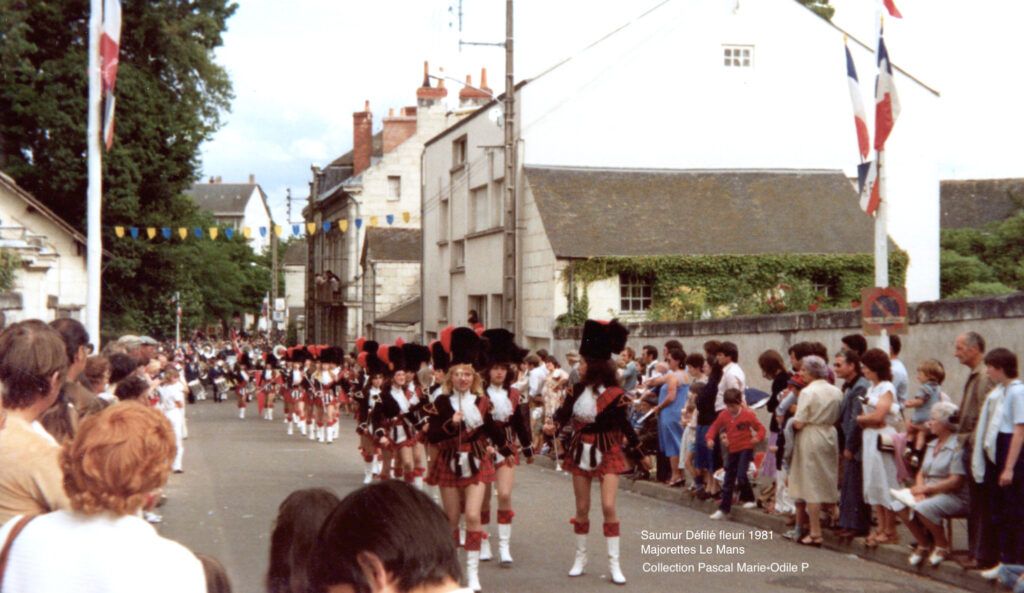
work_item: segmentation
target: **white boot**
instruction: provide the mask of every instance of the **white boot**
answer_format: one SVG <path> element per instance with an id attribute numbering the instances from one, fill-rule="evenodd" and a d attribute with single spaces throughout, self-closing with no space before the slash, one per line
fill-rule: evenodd
<path id="1" fill-rule="evenodd" d="M 274 409 L 272 408 L 268 408 L 267 410 L 268 420 L 273 421 L 273 417 Z"/>
<path id="2" fill-rule="evenodd" d="M 484 529 L 482 529 L 483 538 L 481 542 L 480 559 L 482 561 L 490 561 L 493 557 L 490 543 L 489 538 L 489 533 Z"/>
<path id="3" fill-rule="evenodd" d="M 327 443 L 333 443 L 336 436 L 335 431 L 336 425 L 329 425 L 327 428 L 328 433 L 327 434 Z"/>
<path id="4" fill-rule="evenodd" d="M 466 539 L 466 529 L 465 525 L 464 520 L 460 520 L 459 533 L 459 546 L 464 548 Z"/>
<path id="5" fill-rule="evenodd" d="M 370 462 L 364 462 L 364 477 L 363 484 L 370 484 L 373 479 L 373 472 L 374 464 L 371 460 Z"/>
<path id="6" fill-rule="evenodd" d="M 380 475 L 382 468 L 381 462 L 378 456 L 374 454 L 373 461 L 373 475 Z"/>
<path id="7" fill-rule="evenodd" d="M 287 427 L 287 434 L 292 436 L 293 432 L 293 424 L 292 422 L 288 422 L 286 423 Z"/>
<path id="8" fill-rule="evenodd" d="M 499 555 L 501 565 L 506 566 L 511 565 L 513 562 L 510 552 L 510 540 L 512 528 L 512 524 L 504 524 L 498 523 L 499 543 Z"/>
<path id="9" fill-rule="evenodd" d="M 308 424 L 307 429 L 303 434 L 307 434 L 310 441 L 316 441 L 316 426 L 313 424 Z"/>
<path id="10" fill-rule="evenodd" d="M 608 553 L 610 575 L 613 583 L 621 585 L 627 582 L 621 570 L 619 558 L 620 546 L 620 537 L 606 537 Z"/>
<path id="11" fill-rule="evenodd" d="M 467 588 L 477 592 L 481 591 L 481 587 L 479 579 L 479 564 L 481 552 L 479 551 L 468 551 L 466 563 Z"/>
<path id="12" fill-rule="evenodd" d="M 317 438 L 320 443 L 326 443 L 326 427 L 322 425 L 318 425 L 316 431 L 317 429 Z"/>
<path id="13" fill-rule="evenodd" d="M 576 577 L 583 574 L 587 563 L 587 553 L 586 549 L 587 539 L 587 534 L 576 534 L 576 549 L 574 563 L 568 574 L 571 577 Z"/>
<path id="14" fill-rule="evenodd" d="M 239 417 L 240 419 L 244 419 L 245 417 L 245 408 L 243 407 L 241 408 L 239 408 Z"/>
<path id="15" fill-rule="evenodd" d="M 297 418 L 295 422 L 299 426 L 301 434 L 304 436 L 307 434 L 306 425 L 306 424 L 301 418 Z"/>
<path id="16" fill-rule="evenodd" d="M 415 488 L 422 492 L 425 488 L 424 479 L 422 475 L 417 475 L 414 479 L 413 484 Z"/>

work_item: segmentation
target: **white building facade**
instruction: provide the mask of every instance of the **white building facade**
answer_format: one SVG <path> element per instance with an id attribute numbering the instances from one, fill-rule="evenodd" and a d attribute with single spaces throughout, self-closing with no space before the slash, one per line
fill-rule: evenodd
<path id="1" fill-rule="evenodd" d="M 526 169 L 572 168 L 723 172 L 771 172 L 856 177 L 857 147 L 845 67 L 842 32 L 792 0 L 727 3 L 705 0 L 670 3 L 517 89 L 516 124 L 519 138 L 517 164 L 517 332 L 526 347 L 549 346 L 555 318 L 569 308 L 563 276 L 573 250 L 552 246 L 550 223 L 541 215 Z M 502 307 L 502 247 L 503 133 L 492 114 L 499 103 L 486 106 L 426 143 L 423 159 L 423 331 L 428 341 L 444 326 L 464 324 L 467 311 L 476 310 L 486 326 L 499 326 Z M 911 256 L 906 285 L 913 301 L 938 297 L 938 182 L 935 158 L 926 133 L 935 124 L 938 96 L 933 89 L 899 71 L 895 78 L 904 110 L 888 143 L 887 157 L 891 239 Z M 821 212 L 835 228 L 856 227 L 858 253 L 870 252 L 873 222 L 856 207 L 857 195 L 850 185 L 832 193 L 850 201 Z M 590 313 L 597 317 L 630 316 L 623 306 L 623 282 L 617 277 L 590 285 Z M 862 79 L 866 105 L 873 105 L 874 52 L 850 40 L 850 47 Z M 835 106 L 828 118 L 806 117 L 806 104 Z M 663 211 L 665 225 L 699 213 Z M 660 204 L 639 202 L 636 207 L 658 213 Z M 628 216 L 628 210 L 602 212 L 601 217 Z M 802 211 L 788 213 L 793 217 L 812 215 Z"/>
<path id="2" fill-rule="evenodd" d="M 0 297 L 0 308 L 3 312 L 5 325 L 28 319 L 40 319 L 47 322 L 57 318 L 68 317 L 83 321 L 87 282 L 85 237 L 4 174 L 0 172 L 0 248 L 16 255 L 22 261 L 15 274 L 13 287 Z"/>
<path id="3" fill-rule="evenodd" d="M 200 209 L 211 214 L 218 225 L 233 229 L 233 233 L 248 234 L 248 242 L 255 254 L 263 253 L 270 245 L 274 224 L 267 201 L 267 197 L 260 185 L 255 182 L 255 177 L 250 175 L 248 183 L 222 183 L 219 177 L 211 178 L 209 182 L 195 184 L 186 192 Z"/>

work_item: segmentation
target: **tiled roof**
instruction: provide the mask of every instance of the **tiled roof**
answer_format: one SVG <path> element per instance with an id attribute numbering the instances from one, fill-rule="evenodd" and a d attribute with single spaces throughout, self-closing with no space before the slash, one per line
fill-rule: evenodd
<path id="1" fill-rule="evenodd" d="M 940 223 L 942 229 L 965 228 L 979 228 L 991 223 L 1006 219 L 1024 207 L 1024 178 L 1011 179 L 963 180 L 946 180 L 941 182 L 940 199 L 941 214 Z"/>
<path id="2" fill-rule="evenodd" d="M 613 256 L 688 254 L 841 253 L 871 253 L 873 244 L 873 222 L 859 208 L 857 195 L 850 181 L 839 171 L 707 171 L 568 168 L 526 166 L 525 174 L 556 257 L 574 258 Z"/>
<path id="3" fill-rule="evenodd" d="M 392 310 L 375 320 L 377 324 L 389 323 L 390 324 L 413 324 L 422 321 L 421 300 L 419 296 Z"/>
<path id="4" fill-rule="evenodd" d="M 191 197 L 199 208 L 218 216 L 243 216 L 247 203 L 254 190 L 260 187 L 256 184 L 243 183 L 239 184 L 225 183 L 197 183 L 184 193 Z"/>
<path id="5" fill-rule="evenodd" d="M 366 231 L 362 256 L 361 260 L 364 266 L 367 261 L 422 262 L 422 234 L 420 229 L 380 227 L 369 227 Z"/>
<path id="6" fill-rule="evenodd" d="M 308 249 L 306 239 L 290 241 L 283 257 L 283 265 L 307 266 L 308 260 Z"/>

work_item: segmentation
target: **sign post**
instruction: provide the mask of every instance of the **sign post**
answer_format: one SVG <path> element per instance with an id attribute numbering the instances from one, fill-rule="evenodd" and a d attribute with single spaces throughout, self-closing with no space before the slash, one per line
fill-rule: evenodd
<path id="1" fill-rule="evenodd" d="M 906 335 L 908 331 L 908 314 L 906 294 L 906 288 L 883 287 L 863 288 L 861 301 L 862 313 L 862 330 L 865 335 L 872 336 L 882 336 L 885 342 L 884 346 L 888 346 L 888 335 Z"/>

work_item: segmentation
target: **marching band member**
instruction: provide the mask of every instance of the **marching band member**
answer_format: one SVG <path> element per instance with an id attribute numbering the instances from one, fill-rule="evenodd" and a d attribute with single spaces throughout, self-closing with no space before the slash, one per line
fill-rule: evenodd
<path id="1" fill-rule="evenodd" d="M 403 348 L 399 346 L 381 347 L 380 354 L 386 355 L 381 357 L 390 368 L 383 392 L 380 405 L 375 407 L 371 420 L 375 435 L 383 452 L 383 468 L 381 474 L 382 480 L 391 477 L 392 461 L 396 460 L 406 482 L 414 482 L 414 450 L 417 435 L 415 409 L 419 402 L 417 395 L 409 391 L 408 378 Z"/>
<path id="2" fill-rule="evenodd" d="M 360 438 L 359 449 L 364 461 L 364 484 L 369 484 L 373 479 L 374 474 L 378 474 L 376 453 L 377 447 L 370 422 L 375 408 L 380 403 L 386 366 L 377 356 L 377 343 L 373 341 L 357 342 L 357 348 L 365 348 L 358 356 L 358 362 L 365 370 L 366 385 L 360 390 L 353 394 L 357 404 L 356 417 L 357 432 Z"/>
<path id="3" fill-rule="evenodd" d="M 496 458 L 496 485 L 498 501 L 499 556 L 502 565 L 510 565 L 513 561 L 510 551 L 511 524 L 514 516 L 511 501 L 515 467 L 520 463 L 520 451 L 526 457 L 527 463 L 533 463 L 532 437 L 529 420 L 529 405 L 527 399 L 511 386 L 515 369 L 527 353 L 514 344 L 514 334 L 504 329 L 491 329 L 483 332 L 486 364 L 483 375 L 486 386 L 485 394 L 492 404 L 492 415 L 496 423 L 505 433 L 512 455 Z M 490 486 L 484 500 L 481 522 L 485 533 L 490 520 Z M 482 544 L 481 561 L 489 560 L 492 554 L 486 533 Z"/>
<path id="4" fill-rule="evenodd" d="M 284 382 L 284 380 L 278 369 L 279 363 L 278 358 L 272 353 L 268 353 L 266 359 L 262 373 L 262 389 L 261 393 L 264 401 L 264 407 L 263 418 L 272 422 L 276 397 Z"/>
<path id="5" fill-rule="evenodd" d="M 506 458 L 512 454 L 506 443 L 505 433 L 495 422 L 492 416 L 492 405 L 483 391 L 481 380 L 474 367 L 479 361 L 480 338 L 470 328 L 457 328 L 451 334 L 451 366 L 442 393 L 428 409 L 428 440 L 438 446 L 438 453 L 431 466 L 432 479 L 440 486 L 442 502 L 455 538 L 457 538 L 460 515 L 460 498 L 464 498 L 464 511 L 467 531 L 465 537 L 467 586 L 475 591 L 480 591 L 479 564 L 483 533 L 481 529 L 481 511 L 487 485 L 496 479 L 492 458 L 495 448 Z"/>
<path id="6" fill-rule="evenodd" d="M 610 359 L 625 348 L 628 330 L 615 320 L 607 323 L 586 320 L 579 350 L 582 357 L 580 381 L 554 415 L 554 427 L 549 425 L 544 430 L 551 436 L 558 434 L 562 426 L 571 425 L 572 435 L 564 457 L 564 468 L 572 474 L 576 505 L 576 514 L 572 521 L 576 535 L 576 555 L 569 577 L 582 575 L 587 562 L 586 543 L 589 526 L 589 516 L 592 482 L 595 477 L 600 481 L 601 503 L 604 514 L 604 526 L 611 578 L 615 584 L 625 584 L 619 561 L 619 540 L 620 526 L 615 507 L 620 473 L 628 470 L 626 454 L 642 460 L 638 437 L 628 419 L 628 402 L 618 382 L 615 365 Z"/>
<path id="7" fill-rule="evenodd" d="M 309 360 L 309 353 L 303 348 L 297 347 L 289 350 L 288 362 L 292 363 L 288 374 L 287 385 L 288 391 L 287 395 L 290 414 L 286 412 L 287 434 L 293 434 L 293 425 L 298 425 L 302 435 L 306 435 L 306 426 L 304 414 L 305 410 L 304 403 L 306 397 L 305 392 L 309 386 L 304 370 L 304 366 Z"/>
<path id="8" fill-rule="evenodd" d="M 413 447 L 413 485 L 420 490 L 424 490 L 424 478 L 427 466 L 426 439 L 425 435 L 426 427 L 426 416 L 423 411 L 428 401 L 426 390 L 420 380 L 420 373 L 430 360 L 431 356 L 429 348 L 419 344 L 407 343 L 402 346 L 407 380 L 407 389 L 410 398 L 416 400 L 412 409 L 412 420 L 415 431 L 415 443 Z"/>
<path id="9" fill-rule="evenodd" d="M 237 399 L 237 405 L 239 409 L 239 419 L 244 419 L 251 382 L 251 378 L 248 371 L 249 367 L 249 358 L 247 354 L 244 354 L 238 358 L 233 376 Z"/>

